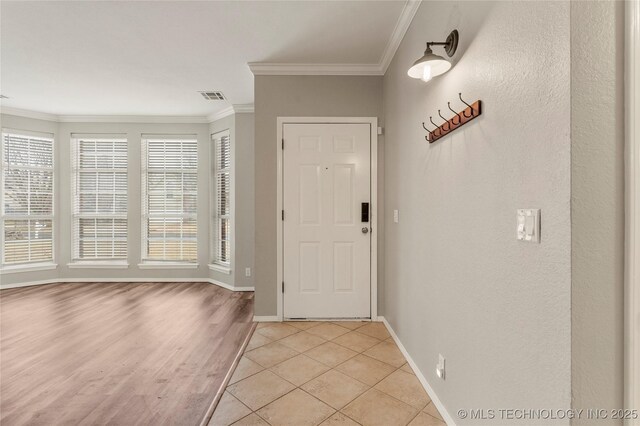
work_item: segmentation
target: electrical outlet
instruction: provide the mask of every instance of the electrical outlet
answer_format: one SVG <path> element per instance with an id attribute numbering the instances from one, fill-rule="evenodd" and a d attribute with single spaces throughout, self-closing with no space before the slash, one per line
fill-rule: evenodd
<path id="1" fill-rule="evenodd" d="M 245 269 L 245 276 L 247 277 L 251 277 L 251 269 L 252 268 L 248 267 L 246 268 Z"/>
<path id="2" fill-rule="evenodd" d="M 443 355 L 439 354 L 438 365 L 437 363 L 436 372 L 437 376 L 443 380 L 445 380 L 445 359 Z"/>
<path id="3" fill-rule="evenodd" d="M 399 212 L 396 208 L 396 210 L 393 210 L 393 219 L 394 223 L 398 223 L 399 221 Z"/>

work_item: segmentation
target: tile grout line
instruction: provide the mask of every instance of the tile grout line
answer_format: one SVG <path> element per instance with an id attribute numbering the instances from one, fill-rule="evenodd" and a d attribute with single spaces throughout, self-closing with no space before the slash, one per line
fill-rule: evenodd
<path id="1" fill-rule="evenodd" d="M 266 419 L 259 415 L 257 411 L 285 397 L 298 389 L 305 394 L 330 408 L 333 412 L 320 422 L 325 421 L 336 414 L 340 414 L 360 425 L 360 423 L 341 411 L 366 393 L 373 389 L 388 397 L 418 411 L 406 424 L 414 420 L 422 413 L 438 421 L 442 421 L 423 410 L 432 402 L 431 398 L 423 407 L 418 408 L 389 394 L 383 390 L 376 388 L 379 384 L 390 376 L 400 371 L 406 374 L 410 374 L 415 377 L 415 372 L 410 373 L 401 369 L 409 363 L 402 353 L 403 363 L 397 367 L 386 362 L 364 353 L 384 342 L 393 343 L 397 350 L 400 350 L 390 334 L 383 339 L 358 332 L 357 330 L 371 323 L 367 322 L 354 329 L 346 328 L 332 322 L 328 322 L 314 325 L 306 329 L 301 329 L 286 323 L 278 323 L 285 324 L 296 329 L 294 333 L 275 339 L 241 354 L 243 356 L 252 351 L 278 341 L 281 345 L 297 354 L 270 367 L 266 367 L 248 357 L 246 358 L 259 366 L 263 369 L 234 383 L 238 383 L 264 371 L 268 371 L 291 385 L 293 389 L 261 407 L 256 410 L 247 407 L 251 412 L 237 421 L 241 420 L 253 414 L 270 424 Z M 366 390 L 351 399 L 339 409 L 337 409 L 303 389 L 304 385 L 331 371 L 339 373 L 365 386 Z M 336 369 L 354 358 L 358 355 L 362 355 L 372 360 L 379 362 L 394 368 L 391 372 L 370 385 Z M 328 368 L 329 369 L 307 380 L 298 386 L 279 374 L 273 369 L 300 355 L 302 355 Z M 281 342 L 285 339 L 325 324 L 334 325 L 344 328 L 346 332 L 330 339 L 313 333 L 306 333 L 312 336 L 319 337 L 323 342 L 302 352 Z M 356 354 L 334 366 L 327 364 L 308 355 L 307 352 L 327 343 L 332 343 L 355 353 Z M 362 350 L 355 350 L 334 340 L 351 332 L 355 332 L 359 334 L 377 340 L 374 344 Z M 269 326 L 263 326 L 256 330 L 263 338 L 272 339 L 258 331 Z M 244 406 L 247 406 L 234 395 L 229 393 Z"/>
<path id="2" fill-rule="evenodd" d="M 377 382 L 372 386 L 348 375 L 347 376 L 363 384 L 372 388 L 375 386 L 387 377 L 392 374 L 397 370 L 402 368 L 402 366 L 396 367 L 385 362 L 370 356 L 364 353 L 368 350 L 384 342 L 391 337 L 384 340 L 381 340 L 375 337 L 366 335 L 362 333 L 359 333 L 364 335 L 378 340 L 378 342 L 370 347 L 359 352 L 335 342 L 332 340 L 328 340 L 320 336 L 317 336 L 325 340 L 324 342 L 318 345 L 313 348 L 308 349 L 307 351 L 301 352 L 297 350 L 284 345 L 288 348 L 298 353 L 298 355 L 305 355 L 313 360 L 322 364 L 325 366 L 330 368 L 330 370 L 335 370 L 339 366 L 351 360 L 358 355 L 362 355 L 366 357 L 376 361 L 381 362 L 394 368 L 395 370 L 384 377 Z M 327 364 L 308 355 L 306 353 L 326 343 L 333 343 L 342 347 L 350 350 L 357 353 L 356 354 L 334 366 Z M 295 386 L 295 385 L 284 378 L 271 369 L 291 359 L 291 357 L 274 365 L 270 367 L 266 367 L 256 361 L 254 361 L 250 358 L 247 358 L 259 365 L 265 370 L 268 370 L 275 374 L 279 377 Z M 300 333 L 307 330 L 302 330 L 300 331 L 273 341 L 262 346 L 265 346 L 271 343 L 278 342 L 286 338 Z M 253 374 L 242 379 L 237 382 L 239 382 L 261 372 L 257 372 Z M 316 327 L 323 324 L 319 324 L 309 328 Z M 260 334 L 264 337 L 266 337 L 261 332 Z M 341 335 L 334 338 L 335 339 L 343 335 Z M 407 363 L 405 358 L 405 362 L 403 365 Z M 318 377 L 325 373 L 321 373 Z M 267 328 L 267 326 L 261 328 Z M 309 380 L 310 382 L 313 378 Z M 253 349 L 254 350 L 260 347 Z M 338 372 L 345 374 L 339 371 Z M 349 334 L 345 333 L 343 334 Z"/>

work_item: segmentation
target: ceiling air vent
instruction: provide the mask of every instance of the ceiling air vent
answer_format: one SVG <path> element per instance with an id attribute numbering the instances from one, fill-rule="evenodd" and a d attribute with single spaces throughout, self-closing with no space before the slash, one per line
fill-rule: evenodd
<path id="1" fill-rule="evenodd" d="M 225 100 L 225 98 L 222 92 L 220 91 L 200 91 L 199 93 L 206 99 L 216 101 L 221 100 Z"/>

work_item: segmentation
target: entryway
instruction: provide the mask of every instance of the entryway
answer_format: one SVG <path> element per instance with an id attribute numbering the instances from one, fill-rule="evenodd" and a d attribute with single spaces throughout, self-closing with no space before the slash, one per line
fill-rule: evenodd
<path id="1" fill-rule="evenodd" d="M 446 426 L 442 416 L 383 324 L 379 322 L 342 321 L 332 322 L 305 322 L 259 323 L 223 394 L 208 426 L 285 424 L 306 425 L 415 425 Z"/>
<path id="2" fill-rule="evenodd" d="M 375 123 L 368 119 L 323 119 L 298 121 L 281 119 L 281 178 L 280 185 L 281 227 L 279 234 L 281 241 L 280 259 L 282 276 L 282 317 L 291 319 L 352 318 L 368 319 L 372 317 L 372 303 L 375 297 L 372 293 L 372 282 L 375 277 L 373 253 L 375 204 L 373 200 L 375 179 L 375 157 L 374 153 Z"/>

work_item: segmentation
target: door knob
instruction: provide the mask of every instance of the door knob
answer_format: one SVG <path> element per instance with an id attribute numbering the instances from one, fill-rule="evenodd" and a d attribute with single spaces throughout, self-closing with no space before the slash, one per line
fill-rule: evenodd
<path id="1" fill-rule="evenodd" d="M 363 227 L 362 229 L 362 233 L 365 234 L 367 234 L 369 232 L 369 228 L 367 227 Z"/>

